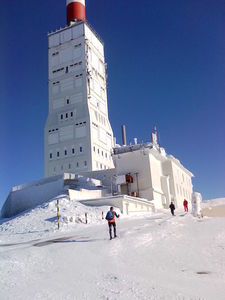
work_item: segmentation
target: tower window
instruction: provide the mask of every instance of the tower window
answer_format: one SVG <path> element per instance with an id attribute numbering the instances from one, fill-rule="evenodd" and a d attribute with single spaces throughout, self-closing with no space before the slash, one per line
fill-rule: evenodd
<path id="1" fill-rule="evenodd" d="M 67 150 L 64 151 L 65 156 L 67 156 Z"/>
<path id="2" fill-rule="evenodd" d="M 79 167 L 79 162 L 78 163 L 77 161 L 76 166 Z"/>
<path id="3" fill-rule="evenodd" d="M 71 169 L 71 164 L 70 165 L 69 163 L 68 168 Z"/>
<path id="4" fill-rule="evenodd" d="M 63 118 L 63 114 L 61 114 L 61 121 Z"/>
<path id="5" fill-rule="evenodd" d="M 69 104 L 70 102 L 69 98 L 68 100 L 67 98 L 66 103 Z"/>
<path id="6" fill-rule="evenodd" d="M 95 153 L 96 148 L 95 150 L 95 146 L 93 146 L 93 150 Z"/>
<path id="7" fill-rule="evenodd" d="M 71 112 L 71 117 L 73 117 L 73 112 Z"/>
<path id="8" fill-rule="evenodd" d="M 87 166 L 87 161 L 84 161 L 84 166 Z"/>
<path id="9" fill-rule="evenodd" d="M 68 73 L 68 67 L 67 65 L 65 73 Z"/>
<path id="10" fill-rule="evenodd" d="M 66 118 L 68 118 L 68 113 L 66 113 Z"/>
<path id="11" fill-rule="evenodd" d="M 80 151 L 82 154 L 83 150 L 83 147 L 81 145 L 80 147 Z"/>
<path id="12" fill-rule="evenodd" d="M 102 152 L 102 156 L 104 156 L 103 150 Z"/>
<path id="13" fill-rule="evenodd" d="M 60 155 L 59 151 L 57 151 L 57 157 L 61 156 Z"/>
<path id="14" fill-rule="evenodd" d="M 52 157 L 52 153 L 50 153 L 50 159 L 52 159 L 53 155 Z"/>
<path id="15" fill-rule="evenodd" d="M 72 148 L 72 154 L 75 154 L 75 150 L 76 149 Z"/>

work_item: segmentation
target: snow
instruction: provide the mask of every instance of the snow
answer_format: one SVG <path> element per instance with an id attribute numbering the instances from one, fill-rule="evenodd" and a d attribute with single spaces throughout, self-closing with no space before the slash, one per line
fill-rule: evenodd
<path id="1" fill-rule="evenodd" d="M 85 224 L 85 213 L 87 213 L 88 223 L 94 223 L 96 224 L 102 222 L 102 211 L 105 215 L 109 208 L 110 207 L 100 207 L 96 208 L 85 206 L 77 201 L 70 201 L 67 195 L 62 194 L 56 197 L 51 201 L 41 205 L 35 208 L 10 219 L 2 219 L 2 224 L 0 227 L 0 243 L 3 241 L 9 243 L 14 243 L 34 239 L 46 238 L 58 233 L 57 222 L 57 200 L 59 200 L 60 218 L 60 232 L 64 232 L 71 231 L 74 227 L 76 228 L 80 224 Z M 115 210 L 119 212 L 119 210 Z"/>
<path id="2" fill-rule="evenodd" d="M 202 202 L 202 206 L 203 208 L 207 208 L 217 206 L 225 205 L 225 198 L 217 198 L 215 199 L 205 200 Z"/>
<path id="3" fill-rule="evenodd" d="M 173 218 L 168 212 L 163 210 L 153 215 L 148 214 L 137 217 L 123 217 L 117 220 L 117 227 L 119 238 L 109 241 L 107 222 L 101 218 L 102 211 L 106 212 L 108 207 L 91 208 L 74 201 L 70 202 L 64 195 L 59 197 L 61 214 L 61 229 L 57 231 L 56 212 L 56 199 L 10 220 L 0 220 L 0 299 L 105 299 L 155 299 L 200 300 L 207 299 L 224 299 L 225 291 L 225 218 L 207 218 L 199 219 L 177 210 Z M 84 225 L 84 215 L 87 211 L 89 218 L 89 223 Z M 68 218 L 74 216 L 73 222 L 65 223 L 62 219 Z"/>

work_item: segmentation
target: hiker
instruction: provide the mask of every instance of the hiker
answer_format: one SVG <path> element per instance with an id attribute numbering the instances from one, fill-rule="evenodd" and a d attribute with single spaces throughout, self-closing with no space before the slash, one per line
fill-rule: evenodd
<path id="1" fill-rule="evenodd" d="M 171 213 L 174 217 L 175 206 L 173 202 L 171 200 L 171 203 L 169 207 L 171 211 Z"/>
<path id="2" fill-rule="evenodd" d="M 110 240 L 112 239 L 112 226 L 114 230 L 114 238 L 116 238 L 117 237 L 116 232 L 116 227 L 115 218 L 119 218 L 119 214 L 118 214 L 115 212 L 113 207 L 110 207 L 110 210 L 108 211 L 105 219 L 108 221 L 109 230 Z"/>
<path id="3" fill-rule="evenodd" d="M 188 202 L 185 198 L 183 203 L 184 209 L 185 210 L 183 211 L 188 212 Z"/>

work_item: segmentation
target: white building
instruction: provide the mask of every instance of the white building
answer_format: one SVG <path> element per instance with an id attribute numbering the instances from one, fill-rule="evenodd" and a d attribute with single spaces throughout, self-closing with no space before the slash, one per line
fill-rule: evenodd
<path id="1" fill-rule="evenodd" d="M 67 18 L 69 18 L 68 26 L 48 35 L 49 55 L 49 112 L 45 128 L 45 177 L 52 176 L 68 172 L 78 173 L 82 171 L 88 171 L 112 168 L 113 164 L 111 154 L 113 146 L 113 134 L 108 117 L 108 112 L 106 82 L 106 73 L 103 43 L 98 36 L 88 24 L 85 20 L 78 20 L 76 16 L 74 18 L 74 22 L 70 19 L 73 12 L 67 12 Z M 81 6 L 83 16 L 84 1 L 69 0 L 67 4 L 70 10 L 73 4 Z M 75 5 L 75 15 L 81 13 Z"/>
<path id="2" fill-rule="evenodd" d="M 153 139 L 153 143 L 137 144 L 115 148 L 113 158 L 115 166 L 117 178 L 119 186 L 119 192 L 138 197 L 147 199 L 154 202 L 156 208 L 168 208 L 171 201 L 174 201 L 176 207 L 182 207 L 184 199 L 187 199 L 190 204 L 193 190 L 192 181 L 193 174 L 182 165 L 179 160 L 170 155 L 167 155 L 164 148 L 160 147 L 157 143 L 157 139 Z"/>
<path id="3" fill-rule="evenodd" d="M 48 35 L 49 55 L 49 112 L 45 128 L 45 174 L 46 178 L 33 183 L 17 186 L 12 189 L 2 209 L 2 216 L 9 217 L 15 215 L 25 210 L 41 204 L 62 193 L 68 194 L 70 199 L 83 200 L 88 205 L 114 205 L 120 207 L 121 211 L 126 214 L 140 213 L 153 211 L 158 208 L 168 208 L 171 201 L 175 203 L 176 207 L 182 207 L 185 198 L 191 203 L 192 189 L 192 173 L 183 166 L 178 159 L 166 154 L 165 150 L 158 145 L 156 132 L 152 134 L 152 143 L 138 144 L 136 138 L 134 145 L 126 145 L 125 125 L 123 128 L 123 147 L 113 145 L 113 134 L 108 117 L 108 112 L 106 82 L 106 73 L 103 43 L 98 36 L 90 27 L 85 20 L 85 0 L 67 0 L 67 20 L 68 26 Z"/>

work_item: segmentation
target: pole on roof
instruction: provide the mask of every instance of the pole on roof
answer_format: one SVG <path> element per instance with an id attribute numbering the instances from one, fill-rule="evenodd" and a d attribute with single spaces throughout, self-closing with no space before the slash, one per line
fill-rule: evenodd
<path id="1" fill-rule="evenodd" d="M 60 224 L 59 220 L 60 216 L 59 215 L 59 199 L 57 199 L 57 217 L 58 231 L 60 228 Z"/>

